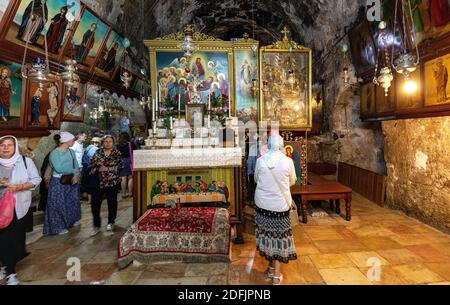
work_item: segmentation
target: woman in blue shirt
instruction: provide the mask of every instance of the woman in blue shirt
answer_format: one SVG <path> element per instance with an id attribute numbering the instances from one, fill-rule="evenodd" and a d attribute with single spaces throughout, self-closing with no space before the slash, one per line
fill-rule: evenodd
<path id="1" fill-rule="evenodd" d="M 80 194 L 80 190 L 78 184 L 78 176 L 79 166 L 74 152 L 69 149 L 75 142 L 75 136 L 67 132 L 61 132 L 60 146 L 50 153 L 49 162 L 52 169 L 52 177 L 49 186 L 47 206 L 45 213 L 45 217 L 43 235 L 60 235 L 68 233 L 69 229 L 80 224 L 81 217 Z"/>

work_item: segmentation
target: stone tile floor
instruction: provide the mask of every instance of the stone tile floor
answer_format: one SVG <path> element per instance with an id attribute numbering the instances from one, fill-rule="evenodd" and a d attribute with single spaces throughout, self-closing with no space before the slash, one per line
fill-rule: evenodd
<path id="1" fill-rule="evenodd" d="M 343 215 L 339 216 L 327 209 L 328 204 L 323 204 L 329 215 L 324 217 L 310 217 L 307 225 L 301 224 L 295 228 L 294 235 L 299 259 L 282 266 L 285 284 L 450 284 L 450 235 L 445 234 L 404 215 L 400 212 L 382 208 L 354 193 L 351 222 L 344 221 Z M 255 249 L 255 237 L 251 234 L 245 234 L 245 245 L 232 245 L 231 263 L 196 264 L 169 262 L 142 265 L 137 263 L 119 271 L 116 265 L 117 242 L 131 223 L 132 215 L 131 200 L 120 201 L 115 233 L 111 233 L 104 231 L 93 238 L 89 237 L 92 221 L 88 204 L 83 204 L 83 215 L 82 226 L 73 230 L 65 236 L 41 237 L 42 227 L 36 227 L 35 231 L 28 236 L 28 249 L 32 254 L 18 264 L 17 271 L 23 284 L 129 284 L 143 285 L 166 284 L 269 284 L 264 275 L 267 264 Z M 78 257 L 81 263 L 81 281 L 73 283 L 68 281 L 66 276 L 70 267 L 65 264 L 70 257 Z M 368 264 L 368 260 L 375 260 L 380 266 L 380 281 L 369 281 L 367 274 L 375 274 Z M 102 211 L 104 220 L 107 212 L 105 203 Z"/>

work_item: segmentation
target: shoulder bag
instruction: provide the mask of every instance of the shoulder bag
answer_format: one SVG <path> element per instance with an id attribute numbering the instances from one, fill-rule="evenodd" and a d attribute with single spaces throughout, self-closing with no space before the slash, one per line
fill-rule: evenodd
<path id="1" fill-rule="evenodd" d="M 266 162 L 262 157 L 261 159 L 265 161 L 264 162 L 269 170 L 280 191 L 283 195 L 286 202 L 290 207 L 289 213 L 291 225 L 292 228 L 298 225 L 299 225 L 299 221 L 297 207 L 295 203 L 293 202 L 292 198 L 288 196 L 283 192 L 282 193 L 282 188 L 280 183 L 274 174 L 271 168 L 270 169 Z"/>
<path id="2" fill-rule="evenodd" d="M 72 185 L 72 181 L 74 176 L 74 174 L 63 174 L 60 178 L 60 183 L 63 185 Z M 72 158 L 73 166 L 74 170 L 76 168 L 75 163 L 75 157 L 72 152 L 70 148 L 69 147 L 69 152 Z M 58 172 L 53 168 L 52 166 L 52 170 L 56 172 Z"/>

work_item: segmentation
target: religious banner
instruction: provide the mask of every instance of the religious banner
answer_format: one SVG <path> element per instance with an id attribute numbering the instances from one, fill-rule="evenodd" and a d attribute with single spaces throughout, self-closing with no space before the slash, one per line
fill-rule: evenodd
<path id="1" fill-rule="evenodd" d="M 251 121 L 258 122 L 258 111 L 259 89 L 258 81 L 259 77 L 258 58 L 258 42 L 244 38 L 235 42 L 234 61 L 235 67 L 236 99 L 235 103 L 236 115 L 240 121 L 244 123 Z"/>
<path id="2" fill-rule="evenodd" d="M 289 32 L 285 27 L 282 32 L 284 36 L 283 40 L 276 42 L 272 45 L 260 49 L 260 58 L 261 62 L 260 69 L 260 88 L 262 88 L 262 93 L 260 97 L 260 119 L 264 121 L 278 121 L 281 130 L 309 130 L 312 128 L 311 85 L 311 69 L 312 53 L 311 49 L 301 46 L 294 42 L 289 40 L 287 36 Z"/>
<path id="3" fill-rule="evenodd" d="M 79 1 L 72 1 L 62 0 L 47 1 L 35 0 L 22 0 L 15 15 L 7 36 L 7 40 L 23 45 L 27 42 L 33 48 L 39 49 L 41 51 L 45 49 L 45 43 L 44 38 L 47 38 L 47 46 L 51 57 L 53 55 L 58 56 L 62 52 L 66 36 L 73 28 L 75 21 L 79 16 L 81 9 Z M 66 16 L 72 16 L 70 21 Z"/>

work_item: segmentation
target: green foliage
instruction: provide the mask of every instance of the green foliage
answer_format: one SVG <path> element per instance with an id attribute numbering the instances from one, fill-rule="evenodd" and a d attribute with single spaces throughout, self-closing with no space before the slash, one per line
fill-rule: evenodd
<path id="1" fill-rule="evenodd" d="M 226 107 L 228 99 L 227 99 L 222 96 L 218 96 L 220 97 L 211 97 L 211 120 L 213 121 L 215 120 L 219 122 L 224 126 L 226 121 L 227 113 L 226 109 L 223 108 Z"/>
<path id="2" fill-rule="evenodd" d="M 163 102 L 163 109 L 161 113 L 161 117 L 163 120 L 163 124 L 164 128 L 169 129 L 170 129 L 170 117 L 175 118 L 177 115 L 177 105 L 176 101 L 172 100 L 168 97 L 166 97 L 166 98 Z"/>

